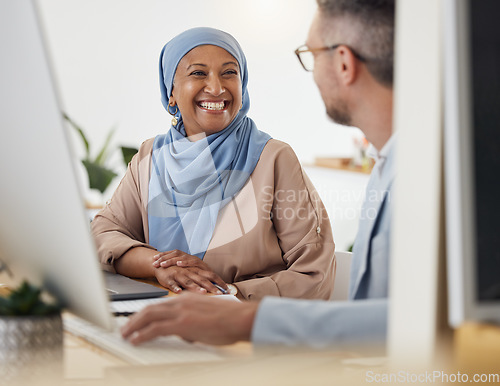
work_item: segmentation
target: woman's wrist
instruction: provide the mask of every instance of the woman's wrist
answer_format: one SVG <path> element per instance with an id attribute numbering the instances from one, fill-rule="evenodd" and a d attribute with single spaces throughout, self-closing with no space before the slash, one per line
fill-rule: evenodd
<path id="1" fill-rule="evenodd" d="M 118 259 L 114 263 L 114 267 L 116 272 L 129 277 L 147 279 L 156 278 L 155 269 L 152 264 L 154 260 L 153 257 L 157 252 L 156 250 L 143 247 L 136 247 L 130 249 Z"/>

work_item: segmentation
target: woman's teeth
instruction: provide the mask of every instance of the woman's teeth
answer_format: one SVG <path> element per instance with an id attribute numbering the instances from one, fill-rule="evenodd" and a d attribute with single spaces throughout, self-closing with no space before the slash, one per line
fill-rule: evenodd
<path id="1" fill-rule="evenodd" d="M 203 108 L 205 109 L 212 110 L 223 110 L 225 105 L 225 103 L 223 102 L 202 102 L 198 105 Z"/>

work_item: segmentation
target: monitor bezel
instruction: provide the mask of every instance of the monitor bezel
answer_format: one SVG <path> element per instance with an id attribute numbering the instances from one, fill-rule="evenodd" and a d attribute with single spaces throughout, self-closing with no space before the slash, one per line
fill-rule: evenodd
<path id="1" fill-rule="evenodd" d="M 470 7 L 469 0 L 445 0 L 444 5 L 444 71 L 445 121 L 444 130 L 446 213 L 447 266 L 449 322 L 452 327 L 458 327 L 466 321 L 500 322 L 500 301 L 480 301 L 478 291 L 477 253 L 476 246 L 475 186 L 473 138 L 473 103 L 471 70 Z"/>
<path id="2" fill-rule="evenodd" d="M 0 118 L 0 142 L 3 146 L 0 152 L 0 179 L 2 183 L 0 206 L 0 258 L 15 276 L 13 284 L 26 279 L 51 293 L 65 309 L 106 329 L 113 328 L 113 321 L 93 238 L 90 232 L 89 220 L 85 213 L 68 136 L 68 129 L 64 126 L 61 105 L 40 20 L 36 2 L 32 0 L 17 0 L 0 3 L 0 40 L 4 57 L 0 63 L 0 98 L 2 102 Z"/>

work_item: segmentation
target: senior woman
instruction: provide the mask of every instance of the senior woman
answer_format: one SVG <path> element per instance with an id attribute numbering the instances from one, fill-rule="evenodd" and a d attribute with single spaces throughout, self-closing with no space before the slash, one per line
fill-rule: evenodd
<path id="1" fill-rule="evenodd" d="M 160 84 L 163 106 L 173 117 L 169 131 L 143 143 L 111 200 L 91 223 L 102 265 L 105 269 L 136 278 L 156 278 L 161 285 L 175 292 L 186 290 L 219 294 L 232 284 L 242 299 L 259 299 L 266 295 L 306 298 L 328 299 L 333 288 L 334 262 L 334 244 L 330 225 L 324 206 L 289 146 L 258 130 L 255 124 L 247 115 L 250 105 L 246 59 L 237 41 L 230 34 L 211 28 L 194 28 L 181 33 L 164 46 L 160 58 Z"/>

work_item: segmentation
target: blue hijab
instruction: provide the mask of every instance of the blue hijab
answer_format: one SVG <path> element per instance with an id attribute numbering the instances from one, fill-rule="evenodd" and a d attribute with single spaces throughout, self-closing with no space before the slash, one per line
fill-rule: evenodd
<path id="1" fill-rule="evenodd" d="M 168 103 L 172 92 L 174 76 L 179 62 L 190 50 L 201 45 L 213 45 L 223 48 L 235 58 L 239 64 L 242 87 L 242 108 L 232 122 L 224 129 L 192 143 L 187 137 L 180 110 L 175 113 L 178 123 L 175 127 L 171 126 L 167 133 L 156 137 L 153 144 L 151 177 L 149 184 L 148 214 L 149 236 L 149 243 L 159 251 L 179 250 L 203 258 L 212 237 L 219 212 L 244 186 L 257 164 L 264 147 L 271 136 L 258 130 L 254 122 L 246 115 L 251 105 L 247 89 L 248 77 L 246 60 L 243 52 L 237 41 L 231 35 L 215 29 L 202 27 L 188 30 L 180 34 L 167 43 L 161 52 L 159 69 L 160 77 L 161 101 L 167 111 L 174 113 Z"/>

